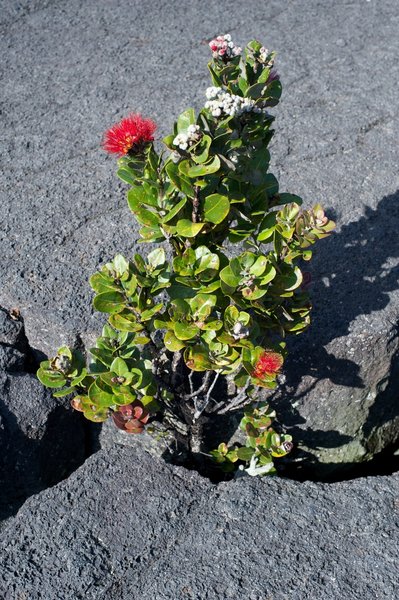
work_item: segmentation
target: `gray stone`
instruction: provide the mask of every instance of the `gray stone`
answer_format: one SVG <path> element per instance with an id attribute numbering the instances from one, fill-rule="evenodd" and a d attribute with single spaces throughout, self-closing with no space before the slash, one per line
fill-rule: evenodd
<path id="1" fill-rule="evenodd" d="M 0 307 L 0 372 L 5 371 L 19 371 L 23 369 L 28 359 L 29 348 L 24 329 L 22 318 L 18 315 L 13 315 L 4 309 Z"/>
<path id="2" fill-rule="evenodd" d="M 393 258 L 399 256 L 397 229 L 399 221 L 399 193 L 384 197 L 375 210 L 368 209 L 362 218 L 347 225 L 342 225 L 339 232 L 321 243 L 317 249 L 312 271 L 314 279 L 312 294 L 314 304 L 313 325 L 302 338 L 290 340 L 288 345 L 290 353 L 286 368 L 286 383 L 274 398 L 282 423 L 289 425 L 306 461 L 318 461 L 323 464 L 315 466 L 317 474 L 327 474 L 335 472 L 345 464 L 349 467 L 354 463 L 369 460 L 384 449 L 397 446 L 399 439 L 399 349 L 398 316 L 399 312 L 398 269 Z"/>
<path id="3" fill-rule="evenodd" d="M 175 116 L 188 106 L 201 107 L 208 80 L 205 64 L 210 57 L 206 41 L 218 32 L 229 30 L 240 45 L 255 36 L 278 51 L 278 67 L 284 86 L 283 99 L 276 112 L 276 135 L 272 150 L 272 169 L 281 181 L 281 188 L 303 196 L 306 207 L 319 200 L 338 223 L 337 233 L 317 246 L 312 269 L 315 312 L 312 328 L 290 347 L 292 353 L 286 369 L 287 386 L 277 402 L 282 423 L 290 427 L 308 464 L 320 460 L 331 473 L 338 464 L 366 460 L 373 454 L 397 442 L 398 430 L 396 385 L 398 300 L 397 292 L 399 119 L 396 98 L 399 75 L 397 0 L 359 2 L 310 0 L 300 5 L 292 0 L 231 2 L 224 0 L 195 3 L 125 0 L 119 2 L 71 0 L 61 6 L 48 0 L 2 2 L 0 50 L 7 66 L 3 79 L 1 111 L 4 145 L 0 186 L 4 220 L 0 237 L 0 305 L 19 308 L 24 316 L 31 346 L 47 354 L 80 335 L 87 345 L 99 332 L 101 319 L 92 312 L 88 277 L 118 251 L 132 255 L 136 248 L 137 231 L 126 207 L 123 189 L 114 176 L 115 163 L 99 149 L 103 131 L 129 111 L 140 111 L 158 121 L 160 138 L 169 131 Z"/>
<path id="4" fill-rule="evenodd" d="M 25 371 L 25 365 L 29 364 L 30 351 L 21 320 L 14 320 L 4 311 L 0 309 L 0 519 L 5 518 L 14 513 L 28 496 L 56 483 L 68 475 L 83 462 L 87 455 L 87 428 L 81 417 L 68 406 L 68 401 L 53 398 L 49 390 L 45 389 L 33 375 Z"/>
<path id="5" fill-rule="evenodd" d="M 211 600 L 248 598 L 254 600 L 304 600 L 310 598 L 321 600 L 396 600 L 399 581 L 397 569 L 397 549 L 399 476 L 367 478 L 334 484 L 302 483 L 276 478 L 242 478 L 215 486 L 194 472 L 171 466 L 140 449 L 115 445 L 94 455 L 66 481 L 29 499 L 13 520 L 3 529 L 0 544 L 0 595 L 6 600 L 92 600 L 169 600 L 186 599 Z"/>
<path id="6" fill-rule="evenodd" d="M 13 315 L 4 309 L 0 308 L 0 345 L 5 346 L 15 346 L 25 344 L 26 340 L 22 319 L 17 315 Z"/>
<path id="7" fill-rule="evenodd" d="M 87 455 L 85 427 L 81 418 L 63 403 L 51 397 L 34 376 L 29 374 L 20 373 L 0 378 L 0 519 L 13 513 L 28 496 L 61 480 L 83 462 Z"/>

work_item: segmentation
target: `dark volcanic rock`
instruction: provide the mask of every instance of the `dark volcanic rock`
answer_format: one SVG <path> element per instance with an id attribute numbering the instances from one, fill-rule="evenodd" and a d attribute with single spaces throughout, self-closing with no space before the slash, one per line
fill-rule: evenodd
<path id="1" fill-rule="evenodd" d="M 56 483 L 68 475 L 81 464 L 87 455 L 85 425 L 80 416 L 72 411 L 65 401 L 54 399 L 33 375 L 24 371 L 24 365 L 28 362 L 29 348 L 21 320 L 14 320 L 4 311 L 0 309 L 0 497 L 0 519 L 8 516 L 14 512 L 28 496 Z"/>
<path id="2" fill-rule="evenodd" d="M 85 343 L 100 332 L 99 318 L 92 311 L 88 277 L 118 251 L 132 256 L 137 246 L 137 227 L 126 206 L 122 184 L 115 179 L 115 163 L 100 150 L 102 131 L 132 110 L 156 120 L 159 138 L 169 132 L 176 115 L 189 106 L 202 107 L 209 80 L 206 65 L 210 55 L 207 41 L 219 32 L 230 31 L 241 46 L 254 36 L 278 52 L 277 66 L 283 83 L 283 97 L 276 113 L 271 169 L 279 178 L 281 190 L 301 194 L 305 207 L 320 201 L 339 226 L 335 235 L 317 245 L 312 270 L 315 313 L 311 330 L 290 344 L 291 358 L 286 367 L 287 385 L 277 403 L 282 423 L 290 427 L 312 472 L 332 472 L 344 464 L 368 460 L 373 454 L 396 443 L 399 431 L 396 386 L 398 338 L 398 198 L 399 129 L 397 85 L 399 78 L 397 0 L 337 2 L 280 0 L 239 2 L 204 0 L 200 3 L 124 0 L 70 1 L 61 5 L 48 0 L 2 2 L 0 50 L 5 62 L 1 111 L 4 147 L 0 180 L 3 222 L 0 234 L 0 305 L 18 306 L 24 315 L 30 344 L 48 355 L 80 334 Z M 23 358 L 13 354 L 16 368 Z"/>
<path id="3" fill-rule="evenodd" d="M 19 371 L 24 369 L 29 353 L 29 347 L 25 332 L 22 318 L 17 313 L 9 312 L 0 307 L 0 371 Z"/>
<path id="4" fill-rule="evenodd" d="M 63 405 L 59 399 L 54 399 L 35 377 L 29 374 L 20 373 L 6 376 L 2 375 L 0 379 L 0 519 L 11 513 L 30 495 L 63 479 L 82 463 L 86 456 L 85 427 L 80 415 Z"/>
<path id="5" fill-rule="evenodd" d="M 3 530 L 0 543 L 1 551 L 0 593 L 3 599 L 56 600 L 168 600 L 193 599 L 198 600 L 245 599 L 302 600 L 313 598 L 320 600 L 396 600 L 399 581 L 396 567 L 397 551 L 399 476 L 364 479 L 334 484 L 300 483 L 277 478 L 253 479 L 246 477 L 215 486 L 194 472 L 170 466 L 139 449 L 114 446 L 96 453 L 66 481 L 29 499 L 13 520 Z"/>

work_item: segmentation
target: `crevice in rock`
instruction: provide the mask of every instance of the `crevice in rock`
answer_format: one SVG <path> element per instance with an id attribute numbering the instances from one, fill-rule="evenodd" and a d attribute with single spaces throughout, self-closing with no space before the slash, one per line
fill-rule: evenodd
<path id="1" fill-rule="evenodd" d="M 275 465 L 277 472 L 277 476 L 302 482 L 308 481 L 334 483 L 367 477 L 389 475 L 399 472 L 399 445 L 393 445 L 374 456 L 368 461 L 361 462 L 317 464 L 317 473 L 309 467 L 309 464 L 299 463 L 285 458 L 276 460 Z M 175 453 L 164 453 L 162 456 L 166 462 L 177 466 L 196 471 L 203 477 L 215 484 L 221 483 L 242 476 L 241 472 L 224 473 L 215 463 L 205 457 L 201 465 L 187 450 L 186 444 L 179 444 Z"/>
<path id="2" fill-rule="evenodd" d="M 40 352 L 30 347 L 24 328 L 22 318 L 17 311 L 6 311 L 0 307 L 0 521 L 7 519 L 16 513 L 28 497 L 56 484 L 70 476 L 88 457 L 99 449 L 99 428 L 94 424 L 87 422 L 69 406 L 68 400 L 53 398 L 50 391 L 46 390 L 36 378 L 35 374 L 40 362 L 45 356 Z"/>
<path id="3" fill-rule="evenodd" d="M 334 483 L 367 477 L 391 475 L 399 471 L 399 445 L 395 444 L 388 447 L 371 458 L 367 461 L 362 462 L 340 463 L 326 463 L 325 470 L 319 462 L 319 470 L 317 475 L 304 465 L 299 465 L 294 462 L 285 464 L 279 472 L 281 476 L 302 482 L 307 481 Z"/>
<path id="4" fill-rule="evenodd" d="M 2 369 L 2 400 L 0 404 L 0 445 L 3 450 L 3 472 L 9 473 L 5 485 L 0 486 L 0 520 L 14 515 L 28 497 L 54 485 L 67 478 L 101 447 L 100 439 L 101 425 L 89 422 L 70 408 L 68 399 L 53 399 L 50 393 L 41 386 L 34 376 L 41 360 L 45 358 L 44 354 L 30 346 L 23 327 L 23 320 L 17 312 L 13 315 L 0 308 L 0 357 Z M 399 366 L 396 352 L 392 359 L 392 372 L 390 378 L 379 386 L 373 413 L 365 426 L 364 437 L 371 432 L 370 443 L 365 450 L 365 462 L 320 463 L 312 453 L 300 450 L 285 458 L 276 460 L 275 465 L 279 476 L 300 481 L 338 482 L 361 477 L 391 474 L 399 470 L 399 450 L 397 441 L 385 442 L 384 451 L 377 450 L 382 447 L 372 443 L 375 422 L 379 422 L 377 408 L 395 393 Z M 168 449 L 163 451 L 162 456 L 166 462 L 196 471 L 203 477 L 215 484 L 240 476 L 241 472 L 225 473 L 204 452 L 193 453 L 187 440 L 182 436 Z M 228 440 L 233 437 L 242 415 L 238 411 L 232 415 L 201 417 L 201 424 L 204 448 L 215 448 L 221 440 Z M 328 443 L 328 432 L 321 431 L 307 432 L 319 443 Z M 40 413 L 40 427 L 30 430 L 25 426 Z M 86 352 L 80 336 L 76 335 L 74 346 Z M 19 412 L 22 402 L 34 402 L 26 411 Z M 18 449 L 14 457 L 11 451 Z"/>

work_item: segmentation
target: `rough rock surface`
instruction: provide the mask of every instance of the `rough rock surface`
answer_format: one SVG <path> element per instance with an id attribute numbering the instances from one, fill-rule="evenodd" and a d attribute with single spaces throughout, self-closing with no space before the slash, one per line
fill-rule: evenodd
<path id="1" fill-rule="evenodd" d="M 137 448 L 115 446 L 94 455 L 66 481 L 29 499 L 13 520 L 3 529 L 0 544 L 0 596 L 5 600 L 154 600 L 219 600 L 223 599 L 274 600 L 337 599 L 396 600 L 398 586 L 396 536 L 398 532 L 399 476 L 368 478 L 334 484 L 302 483 L 276 478 L 259 479 L 246 477 L 215 486 L 194 472 L 170 466 Z"/>
<path id="2" fill-rule="evenodd" d="M 21 320 L 13 320 L 4 310 L 0 309 L 0 363 L 2 370 L 0 374 L 0 519 L 4 519 L 14 513 L 28 496 L 56 483 L 67 476 L 83 462 L 87 455 L 86 442 L 86 427 L 80 416 L 50 394 L 33 375 L 24 371 L 28 356 L 29 349 Z"/>
<path id="3" fill-rule="evenodd" d="M 168 131 L 176 115 L 189 105 L 202 106 L 208 81 L 205 64 L 210 56 L 206 41 L 220 31 L 230 31 L 239 44 L 256 36 L 278 52 L 278 67 L 285 89 L 278 110 L 272 160 L 282 188 L 302 195 L 307 205 L 320 200 L 338 223 L 337 234 L 319 244 L 312 269 L 315 311 L 312 329 L 299 340 L 291 343 L 292 357 L 286 368 L 287 386 L 278 402 L 282 422 L 289 424 L 308 462 L 319 460 L 334 471 L 336 463 L 362 461 L 396 441 L 399 432 L 396 384 L 398 337 L 398 192 L 399 126 L 397 97 L 399 12 L 396 0 L 283 1 L 230 3 L 226 0 L 185 3 L 174 1 L 108 0 L 90 1 L 8 0 L 0 3 L 1 53 L 4 59 L 1 112 L 4 144 L 2 155 L 1 200 L 5 218 L 0 235 L 0 303 L 8 308 L 18 306 L 25 318 L 30 345 L 48 354 L 78 334 L 91 341 L 99 330 L 99 318 L 92 313 L 88 276 L 118 251 L 133 254 L 138 236 L 126 209 L 122 185 L 116 184 L 114 159 L 106 158 L 99 145 L 103 130 L 130 110 L 140 111 L 158 121 L 160 137 Z"/>

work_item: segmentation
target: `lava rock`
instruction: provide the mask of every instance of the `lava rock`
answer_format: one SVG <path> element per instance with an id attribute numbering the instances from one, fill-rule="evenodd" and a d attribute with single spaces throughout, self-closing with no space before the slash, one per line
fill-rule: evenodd
<path id="1" fill-rule="evenodd" d="M 26 338 L 24 330 L 23 322 L 18 312 L 14 311 L 9 312 L 0 307 L 0 345 L 17 346 L 26 346 Z"/>
<path id="2" fill-rule="evenodd" d="M 50 391 L 44 388 L 33 375 L 24 371 L 30 360 L 31 353 L 21 317 L 0 308 L 0 518 L 5 518 L 14 512 L 28 496 L 56 483 L 68 475 L 83 462 L 87 455 L 85 425 L 81 417 L 68 406 L 68 401 L 53 398 Z"/>
<path id="3" fill-rule="evenodd" d="M 398 268 L 395 261 L 389 258 L 399 256 L 399 239 L 397 233 L 399 221 L 399 193 L 384 197 L 375 210 L 368 209 L 361 219 L 342 226 L 338 232 L 319 244 L 312 267 L 313 279 L 311 294 L 314 305 L 312 327 L 302 336 L 288 341 L 289 357 L 285 366 L 286 382 L 274 398 L 281 423 L 289 427 L 300 450 L 299 456 L 311 475 L 329 476 L 350 468 L 356 463 L 369 461 L 376 455 L 389 448 L 393 449 L 399 444 L 399 313 Z"/>
<path id="4" fill-rule="evenodd" d="M 0 307 L 0 371 L 18 371 L 23 369 L 27 360 L 29 351 L 29 347 L 24 328 L 23 320 L 17 311 L 7 311 Z"/>
<path id="5" fill-rule="evenodd" d="M 17 311 L 7 311 L 0 308 L 0 519 L 5 518 L 14 513 L 28 496 L 56 483 L 68 475 L 83 462 L 87 455 L 86 440 L 86 427 L 81 418 L 68 405 L 68 401 L 53 398 L 50 391 L 44 388 L 36 378 L 25 370 L 31 363 L 32 353 L 25 333 L 23 321 Z"/>
<path id="6" fill-rule="evenodd" d="M 32 600 L 84 600 L 153 600 L 199 599 L 212 600 L 246 598 L 253 600 L 275 600 L 316 598 L 320 600 L 396 599 L 398 586 L 396 536 L 398 525 L 399 476 L 375 477 L 333 484 L 298 482 L 277 478 L 241 478 L 215 486 L 192 471 L 170 466 L 141 449 L 114 445 L 93 455 L 65 481 L 29 499 L 3 530 L 0 542 L 0 594 L 6 600 L 28 598 Z"/>
<path id="7" fill-rule="evenodd" d="M 74 412 L 58 399 L 54 399 L 33 375 L 24 373 L 11 375 L 0 375 L 0 519 L 8 516 L 14 512 L 28 496 L 58 482 L 67 476 L 83 462 L 87 455 L 85 425 L 80 415 Z"/>
<path id="8" fill-rule="evenodd" d="M 271 150 L 271 171 L 279 178 L 281 191 L 290 191 L 303 197 L 306 208 L 320 201 L 338 226 L 336 234 L 316 245 L 312 271 L 313 325 L 300 339 L 289 342 L 290 357 L 285 366 L 287 385 L 275 402 L 282 425 L 290 429 L 312 476 L 334 473 L 397 443 L 398 431 L 395 384 L 397 368 L 397 325 L 399 309 L 397 265 L 399 126 L 397 95 L 398 66 L 397 1 L 359 2 L 311 0 L 300 4 L 280 0 L 264 3 L 202 0 L 200 11 L 196 3 L 124 0 L 118 2 L 69 0 L 61 12 L 57 3 L 41 0 L 11 0 L 0 16 L 4 34 L 0 40 L 0 52 L 9 67 L 2 88 L 3 165 L 0 184 L 4 217 L 0 237 L 0 304 L 19 307 L 24 316 L 30 345 L 52 356 L 58 346 L 74 341 L 78 333 L 88 347 L 101 329 L 101 319 L 93 313 L 88 277 L 118 252 L 132 256 L 137 248 L 138 228 L 126 205 L 123 184 L 116 182 L 114 161 L 105 157 L 100 146 L 103 132 L 129 110 L 141 111 L 157 120 L 159 140 L 170 131 L 176 116 L 188 106 L 202 108 L 209 79 L 205 66 L 210 56 L 206 40 L 229 27 L 240 45 L 255 37 L 278 52 L 276 65 L 283 84 L 283 99 L 276 110 L 275 133 Z M 17 369 L 23 357 L 6 356 L 1 365 L 14 359 Z M 125 31 L 135 32 L 126 40 Z"/>

